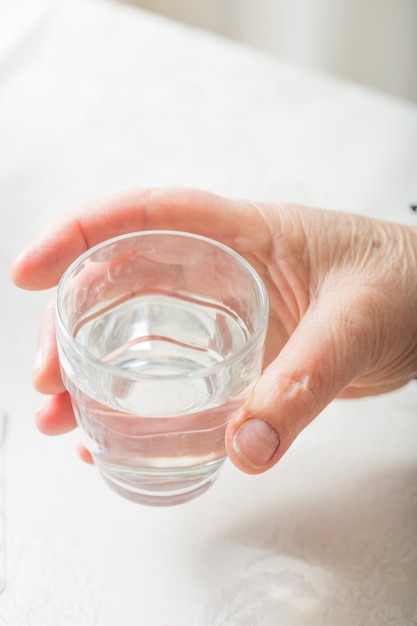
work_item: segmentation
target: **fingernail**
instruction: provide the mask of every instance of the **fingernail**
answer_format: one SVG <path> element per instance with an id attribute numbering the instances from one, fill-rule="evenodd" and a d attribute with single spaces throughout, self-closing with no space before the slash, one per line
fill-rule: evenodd
<path id="1" fill-rule="evenodd" d="M 279 436 L 275 429 L 266 421 L 258 418 L 252 418 L 245 421 L 241 426 L 235 435 L 233 441 L 233 446 L 236 453 L 243 462 L 254 469 L 261 469 L 269 462 L 279 446 L 280 442 Z"/>
<path id="2" fill-rule="evenodd" d="M 46 413 L 47 405 L 47 398 L 42 398 L 42 399 L 37 409 L 36 409 L 34 417 L 35 417 L 35 422 L 40 430 L 42 430 L 42 422 L 43 418 Z"/>
<path id="3" fill-rule="evenodd" d="M 41 367 L 42 363 L 42 351 L 40 346 L 38 346 L 33 367 L 33 371 L 36 372 Z"/>

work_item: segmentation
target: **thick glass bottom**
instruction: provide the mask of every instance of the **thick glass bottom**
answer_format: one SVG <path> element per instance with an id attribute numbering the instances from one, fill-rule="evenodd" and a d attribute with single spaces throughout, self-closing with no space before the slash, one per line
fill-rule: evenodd
<path id="1" fill-rule="evenodd" d="M 224 458 L 203 466 L 168 470 L 164 469 L 132 469 L 112 464 L 104 463 L 100 460 L 94 459 L 99 472 L 107 484 L 118 494 L 130 500 L 139 504 L 154 506 L 170 506 L 180 504 L 193 499 L 204 493 L 215 481 L 223 464 Z"/>

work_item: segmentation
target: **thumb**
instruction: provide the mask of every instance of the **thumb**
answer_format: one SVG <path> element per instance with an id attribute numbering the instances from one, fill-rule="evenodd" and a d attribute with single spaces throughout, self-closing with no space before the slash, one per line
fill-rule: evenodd
<path id="1" fill-rule="evenodd" d="M 322 303 L 309 309 L 277 357 L 264 371 L 249 399 L 228 425 L 226 433 L 226 446 L 229 457 L 238 468 L 248 473 L 257 474 L 270 468 L 281 458 L 301 431 L 367 366 L 369 338 L 365 324 L 355 323 L 351 305 L 344 308 L 339 299 L 333 303 Z"/>

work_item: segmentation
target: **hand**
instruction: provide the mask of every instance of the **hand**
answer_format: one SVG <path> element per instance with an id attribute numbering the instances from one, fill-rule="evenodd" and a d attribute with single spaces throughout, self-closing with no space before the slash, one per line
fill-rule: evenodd
<path id="1" fill-rule="evenodd" d="M 226 199 L 199 191 L 175 189 L 171 190 L 134 190 L 75 212 L 51 225 L 15 262 L 12 268 L 12 278 L 18 286 L 28 289 L 43 289 L 55 286 L 66 267 L 85 250 L 101 241 L 120 234 L 145 229 L 171 229 L 188 231 L 214 238 L 233 248 L 254 266 L 265 282 L 270 298 L 270 319 L 264 372 L 249 400 L 231 420 L 226 431 L 226 445 L 229 456 L 236 466 L 249 473 L 259 473 L 269 468 L 279 460 L 302 430 L 336 397 L 355 397 L 386 392 L 401 386 L 417 376 L 417 233 L 413 228 L 379 221 L 355 215 L 312 209 L 288 204 L 257 203 Z M 39 356 L 33 376 L 34 387 L 49 396 L 37 415 L 38 428 L 49 434 L 65 432 L 76 426 L 71 406 L 60 376 L 56 347 L 52 304 L 43 313 L 39 338 Z M 86 460 L 89 454 L 82 448 L 81 454 Z"/>

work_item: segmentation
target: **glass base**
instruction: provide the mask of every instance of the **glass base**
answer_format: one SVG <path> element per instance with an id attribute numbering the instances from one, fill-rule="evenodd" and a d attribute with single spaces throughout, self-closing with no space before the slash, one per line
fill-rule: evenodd
<path id="1" fill-rule="evenodd" d="M 204 493 L 215 481 L 223 464 L 224 458 L 203 466 L 178 469 L 132 469 L 117 465 L 105 463 L 95 457 L 94 461 L 105 482 L 119 495 L 139 504 L 154 506 L 170 506 L 180 504 L 193 499 Z"/>

